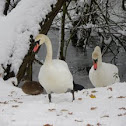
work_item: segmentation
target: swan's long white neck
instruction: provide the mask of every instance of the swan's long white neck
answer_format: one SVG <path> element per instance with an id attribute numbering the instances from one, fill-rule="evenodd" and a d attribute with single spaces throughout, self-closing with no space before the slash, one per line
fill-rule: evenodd
<path id="1" fill-rule="evenodd" d="M 99 69 L 102 65 L 102 59 L 100 58 L 99 57 L 97 65 L 98 69 L 99 71 Z"/>
<path id="2" fill-rule="evenodd" d="M 45 37 L 45 43 L 47 51 L 47 54 L 45 59 L 45 63 L 50 63 L 52 60 L 52 45 L 50 40 L 47 36 L 43 36 Z"/>
<path id="3" fill-rule="evenodd" d="M 100 47 L 97 46 L 97 48 L 96 46 L 92 55 L 93 57 L 91 58 L 95 59 L 99 60 L 97 62 L 97 69 L 99 69 L 102 65 L 102 56 Z"/>
<path id="4" fill-rule="evenodd" d="M 102 65 L 102 57 L 101 55 L 98 59 L 98 64 L 97 62 L 98 68 Z"/>

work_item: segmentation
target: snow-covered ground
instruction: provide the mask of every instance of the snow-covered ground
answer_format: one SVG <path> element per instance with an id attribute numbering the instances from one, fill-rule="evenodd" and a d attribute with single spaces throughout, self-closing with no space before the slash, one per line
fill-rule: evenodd
<path id="1" fill-rule="evenodd" d="M 48 100 L 47 94 L 43 94 L 34 96 L 24 94 L 20 88 L 15 87 L 11 85 L 10 81 L 6 82 L 2 80 L 0 80 L 0 126 L 126 126 L 126 83 L 117 83 L 111 86 L 107 87 L 98 88 L 86 89 L 79 91 L 75 93 L 75 101 L 72 102 L 72 97 L 71 93 L 57 94 L 52 94 L 52 103 L 49 103 Z"/>
<path id="2" fill-rule="evenodd" d="M 0 0 L 0 17 L 3 16 L 3 13 L 5 2 L 4 0 Z"/>
<path id="3" fill-rule="evenodd" d="M 75 93 L 75 101 L 72 102 L 72 97 L 71 93 L 57 94 L 52 94 L 52 103 L 49 104 L 47 94 L 43 94 L 34 96 L 24 94 L 21 88 L 14 87 L 11 83 L 12 80 L 4 81 L 0 78 L 0 126 L 61 126 L 126 126 L 126 83 L 118 83 L 108 87 L 100 88 L 86 89 L 79 91 Z M 40 28 L 39 23 L 42 19 L 45 19 L 47 13 L 51 11 L 50 5 L 55 4 L 57 0 L 36 0 L 21 0 L 17 6 L 7 16 L 3 16 L 3 12 L 5 1 L 0 0 L 0 59 L 0 64 L 4 64 L 4 68 L 8 64 L 12 64 L 12 69 L 16 74 L 20 66 L 24 57 L 28 50 L 29 46 L 29 37 L 32 33 L 35 37 L 38 33 L 38 29 Z"/>

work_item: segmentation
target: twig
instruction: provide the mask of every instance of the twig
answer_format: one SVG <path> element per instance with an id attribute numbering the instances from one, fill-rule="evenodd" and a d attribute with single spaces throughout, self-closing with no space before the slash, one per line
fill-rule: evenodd
<path id="1" fill-rule="evenodd" d="M 34 61 L 35 59 L 35 63 L 36 61 L 39 65 L 43 65 L 44 64 L 35 58 Z"/>

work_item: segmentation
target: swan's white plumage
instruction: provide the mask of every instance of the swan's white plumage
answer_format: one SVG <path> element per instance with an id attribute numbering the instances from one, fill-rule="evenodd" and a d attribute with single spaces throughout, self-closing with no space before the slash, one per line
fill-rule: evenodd
<path id="1" fill-rule="evenodd" d="M 48 94 L 53 93 L 51 92 L 58 93 L 63 93 L 70 89 L 71 90 L 73 90 L 73 78 L 72 74 L 71 74 L 67 64 L 66 62 L 58 59 L 52 59 L 52 47 L 50 39 L 45 35 L 41 34 L 39 34 L 36 38 L 35 40 L 37 41 L 40 40 L 40 44 L 41 44 L 45 43 L 47 48 L 47 53 L 46 58 L 44 64 L 40 69 L 38 78 L 40 83 L 44 88 Z"/>
<path id="2" fill-rule="evenodd" d="M 101 87 L 110 85 L 116 83 L 114 82 L 119 82 L 120 80 L 118 73 L 118 69 L 117 66 L 116 66 L 112 64 L 102 62 L 101 50 L 100 50 L 98 46 L 97 46 L 92 54 L 92 59 L 96 59 L 97 57 L 98 61 L 97 65 L 98 65 L 96 70 L 95 71 L 93 66 L 92 66 L 89 72 L 89 78 L 92 84 L 96 87 Z"/>
<path id="3" fill-rule="evenodd" d="M 39 80 L 42 85 L 45 89 L 48 94 L 50 94 L 52 92 L 59 93 L 63 93 L 67 91 L 68 89 L 72 90 L 73 88 L 73 78 L 66 63 L 64 61 L 58 60 L 52 60 L 52 63 L 46 64 L 41 67 L 39 74 Z"/>

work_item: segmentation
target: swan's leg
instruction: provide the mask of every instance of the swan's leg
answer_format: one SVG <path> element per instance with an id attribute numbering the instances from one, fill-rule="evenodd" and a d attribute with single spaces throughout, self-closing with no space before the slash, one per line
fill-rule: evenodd
<path id="1" fill-rule="evenodd" d="M 71 90 L 72 95 L 73 97 L 72 101 L 75 100 L 74 94 L 74 90 Z"/>
<path id="2" fill-rule="evenodd" d="M 48 94 L 48 97 L 50 103 L 51 101 L 51 94 Z"/>

